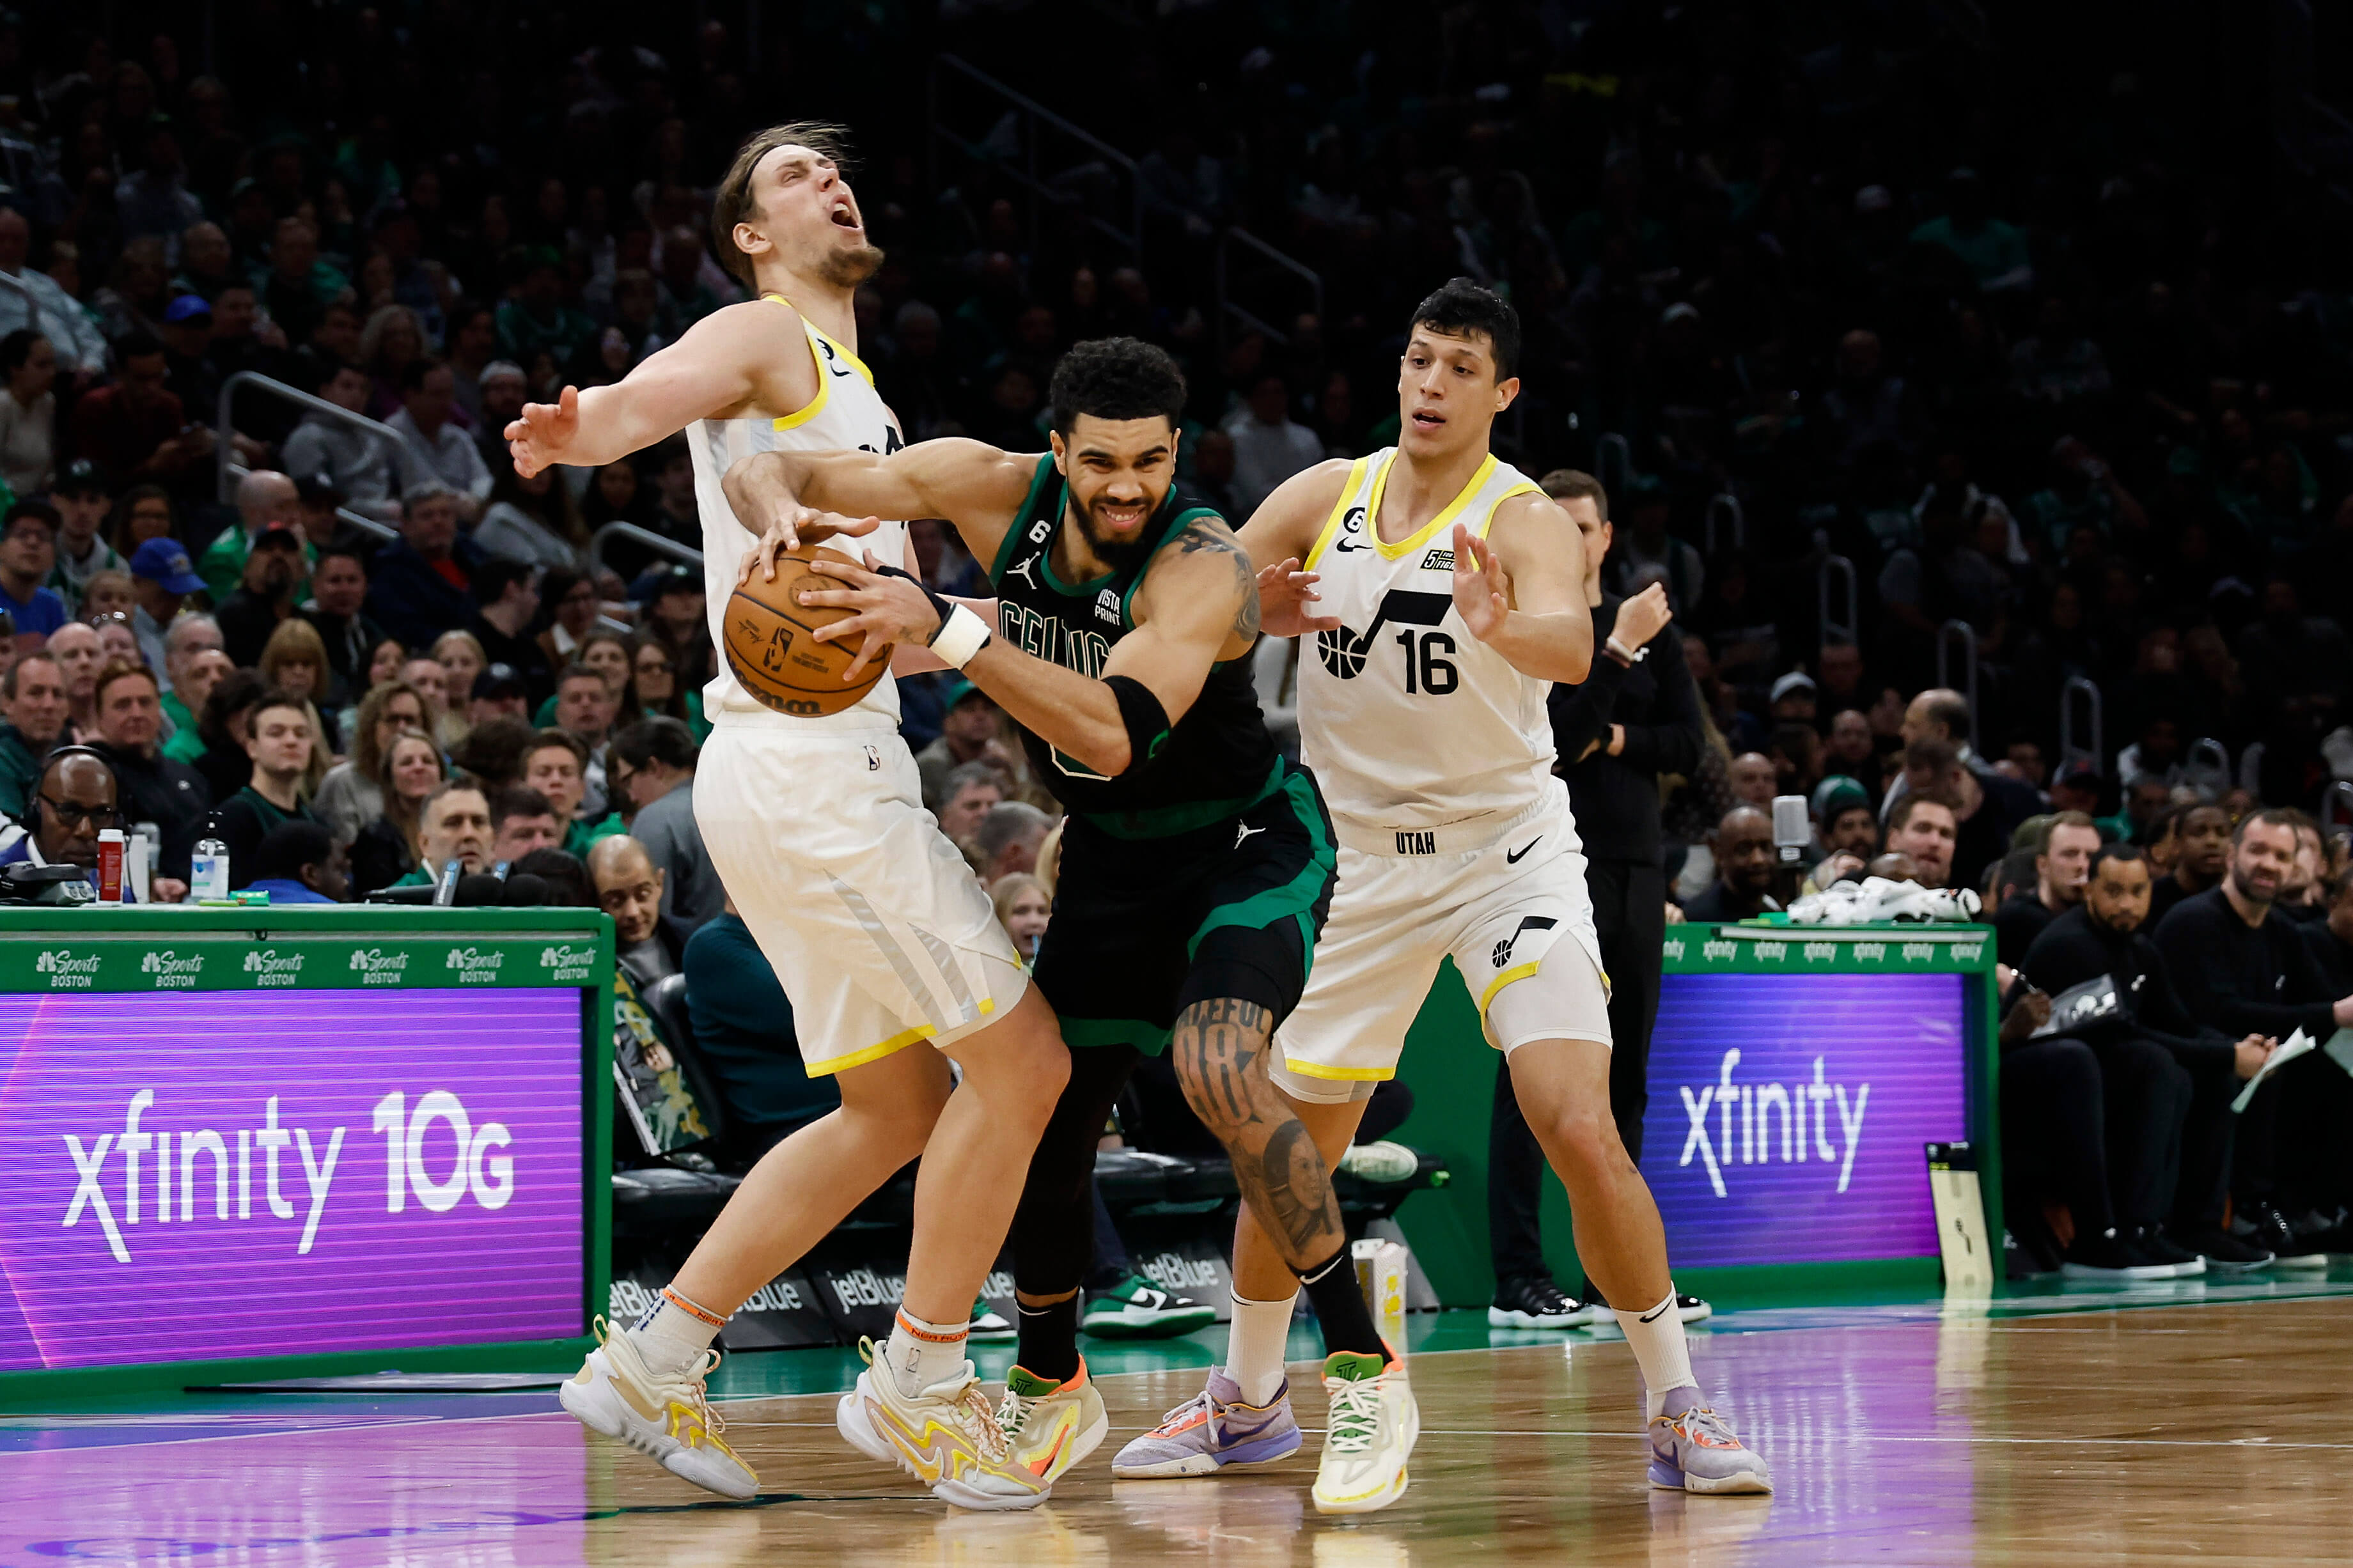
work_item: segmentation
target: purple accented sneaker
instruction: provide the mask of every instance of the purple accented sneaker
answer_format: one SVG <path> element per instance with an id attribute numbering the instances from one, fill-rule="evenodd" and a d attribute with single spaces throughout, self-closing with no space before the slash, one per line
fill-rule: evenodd
<path id="1" fill-rule="evenodd" d="M 1665 1396 L 1665 1411 L 1648 1424 L 1651 1452 L 1648 1476 L 1654 1487 L 1712 1495 L 1769 1494 L 1773 1489 L 1766 1462 L 1740 1442 L 1725 1418 L 1701 1403 L 1697 1389 L 1687 1387 L 1670 1391 Z"/>
<path id="2" fill-rule="evenodd" d="M 1288 1458 L 1299 1449 L 1303 1439 L 1292 1412 L 1287 1380 L 1268 1405 L 1255 1407 L 1240 1402 L 1240 1387 L 1220 1368 L 1212 1367 L 1203 1394 L 1166 1415 L 1161 1426 L 1126 1444 L 1111 1467 L 1114 1478 L 1129 1479 L 1203 1476 L 1228 1467 L 1264 1464 Z"/>

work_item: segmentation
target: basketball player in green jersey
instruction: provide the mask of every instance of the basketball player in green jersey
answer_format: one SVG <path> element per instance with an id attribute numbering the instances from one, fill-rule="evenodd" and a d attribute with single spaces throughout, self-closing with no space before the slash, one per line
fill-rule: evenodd
<path id="1" fill-rule="evenodd" d="M 696 821 L 729 893 L 791 1000 L 808 1072 L 837 1075 L 843 1104 L 765 1154 L 645 1317 L 610 1334 L 561 1392 L 563 1405 L 593 1429 L 628 1441 L 680 1476 L 731 1498 L 756 1495 L 759 1478 L 728 1446 L 704 1395 L 713 1338 L 728 1315 L 828 1234 L 869 1194 L 920 1156 L 905 1294 L 871 1380 L 908 1465 L 943 1499 L 970 1509 L 1029 1509 L 1047 1495 L 1036 1474 L 1017 1463 L 965 1353 L 970 1309 L 1002 1243 L 1029 1157 L 1068 1071 L 1055 1025 L 959 855 L 923 806 L 917 767 L 898 731 L 898 693 L 887 677 L 849 710 L 819 718 L 774 713 L 749 696 L 723 665 L 704 693 L 712 728 L 696 780 Z M 740 562 L 755 539 L 727 507 L 719 478 L 737 456 L 776 447 L 895 449 L 901 432 L 856 354 L 855 289 L 881 264 L 838 162 L 839 131 L 801 123 L 762 131 L 741 148 L 714 198 L 714 246 L 757 297 L 708 315 L 617 383 L 527 406 L 507 432 L 518 471 L 614 461 L 685 427 L 695 472 L 713 640 Z M 869 533 L 884 557 L 906 558 L 902 525 Z M 952 1095 L 949 1056 L 965 1075 Z"/>
<path id="2" fill-rule="evenodd" d="M 1597 650 L 1584 596 L 1583 523 L 1600 521 L 1573 516 L 1491 452 L 1492 424 L 1517 395 L 1518 318 L 1508 301 L 1459 279 L 1420 302 L 1400 364 L 1398 445 L 1353 462 L 1329 461 L 1289 479 L 1264 502 L 1240 536 L 1261 570 L 1264 626 L 1271 635 L 1316 635 L 1314 657 L 1300 661 L 1302 754 L 1326 790 L 1339 842 L 1340 884 L 1306 994 L 1276 1035 L 1271 1076 L 1329 1160 L 1347 1147 L 1376 1081 L 1393 1076 L 1405 1036 L 1444 959 L 1452 957 L 1540 1142 L 1567 1190 L 1587 1273 L 1613 1304 L 1648 1387 L 1651 1482 L 1703 1494 L 1769 1492 L 1767 1466 L 1700 1397 L 1672 1286 L 1662 1225 L 1650 1192 L 1615 1132 L 1609 1089 L 1611 1036 L 1581 847 L 1556 761 L 1545 697 L 1553 682 L 1582 682 L 1597 656 L 1630 663 L 1640 653 L 1612 642 Z M 1255 1404 L 1281 1384 L 1292 1287 L 1256 1204 L 1239 1221 L 1234 1266 L 1236 1309 L 1227 1370 L 1202 1399 Z M 1221 1459 L 1215 1422 L 1138 1438 L 1113 1463 L 1120 1476 L 1197 1474 Z M 1382 1433 L 1363 1459 L 1363 1486 L 1400 1485 L 1409 1442 Z"/>
<path id="3" fill-rule="evenodd" d="M 1020 721 L 1034 772 L 1070 809 L 1054 912 L 1034 973 L 1073 1049 L 1071 1080 L 1039 1147 L 1012 1231 L 1022 1342 L 1004 1416 L 1017 1448 L 1050 1480 L 1099 1442 L 1107 1426 L 1075 1346 L 1077 1295 L 1092 1242 L 1088 1178 L 1111 1102 L 1142 1055 L 1168 1048 L 1188 1101 L 1223 1144 L 1294 1290 L 1303 1282 L 1324 1330 L 1336 1426 L 1377 1415 L 1402 1428 L 1415 1420 L 1401 1366 L 1381 1341 L 1356 1283 L 1327 1168 L 1267 1074 L 1271 1034 L 1300 996 L 1331 887 L 1330 825 L 1310 774 L 1276 753 L 1248 668 L 1259 628 L 1257 577 L 1223 521 L 1175 486 L 1176 428 L 1186 385 L 1166 353 L 1129 338 L 1078 344 L 1055 370 L 1050 455 L 1014 455 L 969 440 L 932 440 L 894 455 L 764 453 L 730 468 L 727 495 L 746 521 L 768 521 L 771 544 L 813 521 L 839 529 L 858 516 L 947 518 L 993 574 L 994 626 L 903 574 L 819 561 L 842 585 L 807 597 L 857 612 L 819 636 L 930 647 Z M 1287 1418 L 1255 1451 L 1264 1460 L 1296 1450 L 1301 1434 Z M 845 1401 L 842 1429 L 858 1443 L 857 1412 Z M 1355 1504 L 1319 1487 L 1318 1504 Z"/>

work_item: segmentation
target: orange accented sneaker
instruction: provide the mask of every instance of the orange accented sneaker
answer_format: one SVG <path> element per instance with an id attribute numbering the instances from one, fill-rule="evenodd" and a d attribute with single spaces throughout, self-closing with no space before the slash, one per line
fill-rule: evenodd
<path id="1" fill-rule="evenodd" d="M 1108 1434 L 1106 1409 L 1082 1363 L 1074 1377 L 1058 1382 L 1037 1377 L 1018 1365 L 1009 1370 L 1006 1392 L 996 1416 L 1013 1450 L 1015 1460 L 1048 1486 L 1093 1451 Z"/>
<path id="2" fill-rule="evenodd" d="M 845 1439 L 868 1457 L 897 1465 L 925 1483 L 939 1499 L 976 1511 L 1031 1509 L 1047 1500 L 1050 1481 L 1022 1465 L 982 1393 L 970 1362 L 961 1363 L 958 1373 L 909 1396 L 902 1394 L 891 1370 L 873 1366 L 874 1342 L 862 1339 L 859 1349 L 870 1364 L 837 1405 L 837 1425 Z"/>

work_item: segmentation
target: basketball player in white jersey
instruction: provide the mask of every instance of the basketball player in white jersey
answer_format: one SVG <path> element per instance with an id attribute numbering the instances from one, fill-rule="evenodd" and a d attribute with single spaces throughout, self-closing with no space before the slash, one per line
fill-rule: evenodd
<path id="1" fill-rule="evenodd" d="M 756 1495 L 758 1478 L 724 1443 L 704 1395 L 716 1331 L 744 1300 L 796 1260 L 910 1160 L 921 1155 L 905 1292 L 892 1336 L 869 1373 L 884 1436 L 938 1497 L 973 1510 L 1029 1508 L 1045 1499 L 1046 1481 L 1016 1460 L 964 1353 L 970 1310 L 1004 1241 L 1034 1147 L 1069 1073 L 1058 1028 L 964 860 L 923 806 L 916 764 L 898 732 L 898 693 L 887 677 L 854 709 L 819 719 L 776 713 L 749 697 L 723 664 L 704 693 L 712 728 L 696 779 L 696 819 L 722 879 L 791 1000 L 807 1071 L 838 1076 L 843 1104 L 762 1158 L 649 1313 L 606 1340 L 562 1392 L 564 1405 L 592 1428 L 627 1440 L 683 1478 L 731 1498 Z M 507 432 L 518 470 L 527 476 L 553 463 L 600 466 L 686 428 L 695 469 L 713 641 L 754 537 L 733 515 L 719 480 L 734 459 L 769 448 L 897 450 L 902 434 L 856 353 L 853 292 L 881 264 L 838 163 L 839 131 L 805 124 L 774 127 L 746 142 L 716 193 L 713 230 L 719 253 L 759 297 L 712 313 L 617 384 L 529 406 Z M 865 548 L 912 566 L 902 521 L 864 528 Z M 950 1055 L 964 1073 L 951 1098 Z"/>
<path id="2" fill-rule="evenodd" d="M 1567 1189 L 1585 1268 L 1610 1301 L 1645 1304 L 1618 1314 L 1648 1386 L 1652 1482 L 1696 1492 L 1768 1492 L 1767 1467 L 1702 1400 L 1692 1372 L 1656 1205 L 1614 1131 L 1609 1092 L 1610 1032 L 1580 846 L 1556 761 L 1545 699 L 1551 683 L 1583 681 L 1594 657 L 1579 529 L 1555 501 L 1489 452 L 1492 423 L 1517 394 L 1518 321 L 1509 303 L 1465 279 L 1454 279 L 1417 308 L 1401 367 L 1399 445 L 1353 462 L 1329 461 L 1293 478 L 1270 497 L 1239 536 L 1261 569 L 1264 630 L 1316 637 L 1316 658 L 1300 660 L 1302 756 L 1323 784 L 1338 838 L 1339 885 L 1302 1002 L 1277 1032 L 1271 1072 L 1330 1163 L 1347 1147 L 1376 1081 L 1388 1079 L 1442 959 L 1453 958 L 1539 1141 Z M 1208 1474 L 1287 1413 L 1282 1356 L 1295 1283 L 1248 1207 L 1238 1224 L 1229 1353 L 1199 1401 L 1120 1454 L 1113 1473 L 1133 1477 Z M 1350 1430 L 1358 1489 L 1386 1501 L 1401 1492 L 1416 1430 L 1409 1401 L 1365 1413 Z M 1335 1407 L 1326 1450 L 1345 1434 Z"/>

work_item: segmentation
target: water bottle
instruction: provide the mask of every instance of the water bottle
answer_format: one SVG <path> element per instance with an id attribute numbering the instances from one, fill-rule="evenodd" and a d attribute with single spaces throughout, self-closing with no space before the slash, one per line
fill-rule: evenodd
<path id="1" fill-rule="evenodd" d="M 193 851 L 191 865 L 190 898 L 196 900 L 226 900 L 229 898 L 230 872 L 228 850 L 225 843 L 216 837 L 208 837 L 197 843 Z"/>

